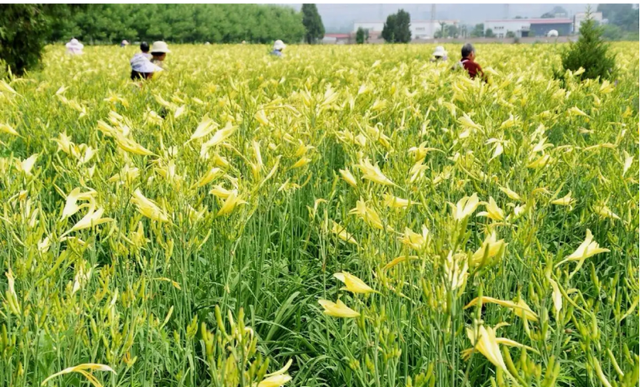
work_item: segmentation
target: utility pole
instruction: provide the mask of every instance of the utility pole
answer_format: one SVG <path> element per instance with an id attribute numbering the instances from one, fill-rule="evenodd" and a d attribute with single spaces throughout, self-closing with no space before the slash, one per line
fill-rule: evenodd
<path id="1" fill-rule="evenodd" d="M 435 22 L 436 8 L 436 4 L 432 4 L 431 6 L 431 10 L 430 17 L 431 18 L 430 27 L 431 31 L 430 32 L 431 38 L 434 39 L 435 37 Z"/>

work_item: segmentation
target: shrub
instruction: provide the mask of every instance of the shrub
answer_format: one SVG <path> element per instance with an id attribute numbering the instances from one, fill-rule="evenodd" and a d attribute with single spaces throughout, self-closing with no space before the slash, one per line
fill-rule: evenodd
<path id="1" fill-rule="evenodd" d="M 615 55 L 609 54 L 609 45 L 602 40 L 603 30 L 591 17 L 590 11 L 588 11 L 587 20 L 582 23 L 580 29 L 580 35 L 578 41 L 562 53 L 562 65 L 563 69 L 562 73 L 555 72 L 556 78 L 562 78 L 566 70 L 575 71 L 582 67 L 585 71 L 580 75 L 581 79 L 607 79 L 611 77 L 614 70 L 615 62 Z"/>

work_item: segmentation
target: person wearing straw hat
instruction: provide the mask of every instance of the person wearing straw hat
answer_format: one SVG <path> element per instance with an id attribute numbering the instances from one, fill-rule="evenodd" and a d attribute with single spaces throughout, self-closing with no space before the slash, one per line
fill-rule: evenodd
<path id="1" fill-rule="evenodd" d="M 277 40 L 274 42 L 273 51 L 269 54 L 279 57 L 283 57 L 283 53 L 282 52 L 286 47 L 282 40 Z"/>
<path id="2" fill-rule="evenodd" d="M 67 53 L 71 55 L 79 55 L 83 54 L 83 49 L 84 45 L 74 38 L 67 43 L 66 42 Z"/>
<path id="3" fill-rule="evenodd" d="M 437 46 L 434 51 L 433 54 L 433 58 L 430 60 L 433 62 L 447 61 L 447 53 L 445 49 L 441 46 Z"/>
<path id="4" fill-rule="evenodd" d="M 169 49 L 167 44 L 163 41 L 157 41 L 152 44 L 151 51 L 152 58 L 150 62 L 161 68 L 164 68 L 164 61 L 166 57 L 166 54 L 171 52 Z"/>
<path id="5" fill-rule="evenodd" d="M 122 40 L 121 44 L 120 42 L 120 47 L 123 48 L 125 48 L 128 44 L 129 46 L 129 42 L 126 40 Z"/>

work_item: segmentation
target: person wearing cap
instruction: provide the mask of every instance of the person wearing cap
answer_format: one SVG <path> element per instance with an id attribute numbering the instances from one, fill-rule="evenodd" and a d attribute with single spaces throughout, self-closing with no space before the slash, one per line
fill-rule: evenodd
<path id="1" fill-rule="evenodd" d="M 164 68 L 164 61 L 166 57 L 166 54 L 171 52 L 169 49 L 167 44 L 163 41 L 157 41 L 152 44 L 151 53 L 152 57 L 151 62 L 160 68 Z"/>
<path id="2" fill-rule="evenodd" d="M 283 57 L 283 53 L 281 52 L 285 49 L 286 45 L 285 45 L 282 40 L 277 40 L 274 42 L 273 51 L 269 54 L 279 57 Z"/>
<path id="3" fill-rule="evenodd" d="M 432 55 L 434 57 L 430 60 L 433 62 L 447 61 L 447 53 L 443 47 L 441 46 L 437 46 L 434 51 Z"/>
<path id="4" fill-rule="evenodd" d="M 475 62 L 475 49 L 472 44 L 468 43 L 462 47 L 461 52 L 462 59 L 458 62 L 456 64 L 453 69 L 462 69 L 466 70 L 472 79 L 479 75 L 486 83 L 487 78 L 479 64 Z"/>
<path id="5" fill-rule="evenodd" d="M 74 38 L 69 41 L 71 42 L 66 43 L 67 53 L 71 55 L 79 55 L 83 54 L 83 44 L 78 41 L 78 40 Z"/>

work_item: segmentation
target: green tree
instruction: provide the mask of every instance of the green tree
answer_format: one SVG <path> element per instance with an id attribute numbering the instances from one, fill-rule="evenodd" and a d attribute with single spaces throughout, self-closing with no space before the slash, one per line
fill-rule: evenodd
<path id="1" fill-rule="evenodd" d="M 369 40 L 369 34 L 368 30 L 364 29 L 361 27 L 359 27 L 356 33 L 356 43 L 358 44 L 362 44 Z"/>
<path id="2" fill-rule="evenodd" d="M 396 18 L 396 14 L 392 14 L 387 17 L 387 18 L 382 30 L 381 35 L 385 42 L 390 43 L 394 43 L 395 41 L 395 32 Z"/>
<path id="3" fill-rule="evenodd" d="M 608 40 L 618 40 L 622 39 L 623 35 L 623 30 L 622 32 L 621 28 L 616 25 L 611 24 L 607 24 L 602 26 L 602 28 L 603 32 L 602 37 Z"/>
<path id="4" fill-rule="evenodd" d="M 488 28 L 490 29 L 487 29 L 485 33 L 485 37 L 490 38 L 496 37 L 495 36 L 495 35 L 492 30 L 492 29 Z"/>
<path id="5" fill-rule="evenodd" d="M 315 4 L 303 4 L 302 9 L 303 18 L 302 22 L 306 30 L 305 37 L 305 41 L 309 44 L 317 43 L 316 42 L 324 37 L 325 30 L 322 21 Z"/>
<path id="6" fill-rule="evenodd" d="M 615 55 L 609 53 L 609 45 L 602 40 L 603 28 L 597 25 L 595 21 L 592 19 L 590 9 L 587 12 L 587 19 L 581 24 L 580 31 L 580 35 L 578 41 L 562 53 L 562 66 L 565 71 L 568 70 L 575 71 L 582 67 L 585 71 L 579 76 L 583 79 L 585 78 L 594 79 L 598 78 L 605 79 L 610 78 L 615 66 Z M 563 78 L 564 70 L 561 75 L 556 73 L 556 77 Z"/>
<path id="7" fill-rule="evenodd" d="M 410 18 L 410 14 L 402 9 L 396 14 L 395 33 L 395 41 L 401 43 L 407 43 L 411 41 Z"/>
<path id="8" fill-rule="evenodd" d="M 383 28 L 381 35 L 385 42 L 390 43 L 407 43 L 411 41 L 410 20 L 410 14 L 402 9 L 395 14 L 392 14 L 388 16 Z"/>
<path id="9" fill-rule="evenodd" d="M 634 32 L 638 31 L 639 23 L 639 9 L 631 4 L 599 4 L 597 8 L 597 12 L 602 12 L 603 18 L 608 19 L 609 23 L 620 27 L 623 31 Z"/>
<path id="10" fill-rule="evenodd" d="M 515 38 L 515 33 L 513 31 L 509 31 L 506 33 L 506 37 L 509 38 Z"/>
<path id="11" fill-rule="evenodd" d="M 483 37 L 484 35 L 484 24 L 482 23 L 478 24 L 477 23 L 471 33 L 471 36 L 474 37 Z"/>
<path id="12" fill-rule="evenodd" d="M 2 4 L 0 8 L 0 57 L 14 74 L 23 75 L 25 71 L 35 68 L 39 64 L 49 31 L 49 20 L 46 14 L 47 10 L 45 6 L 34 4 Z"/>

